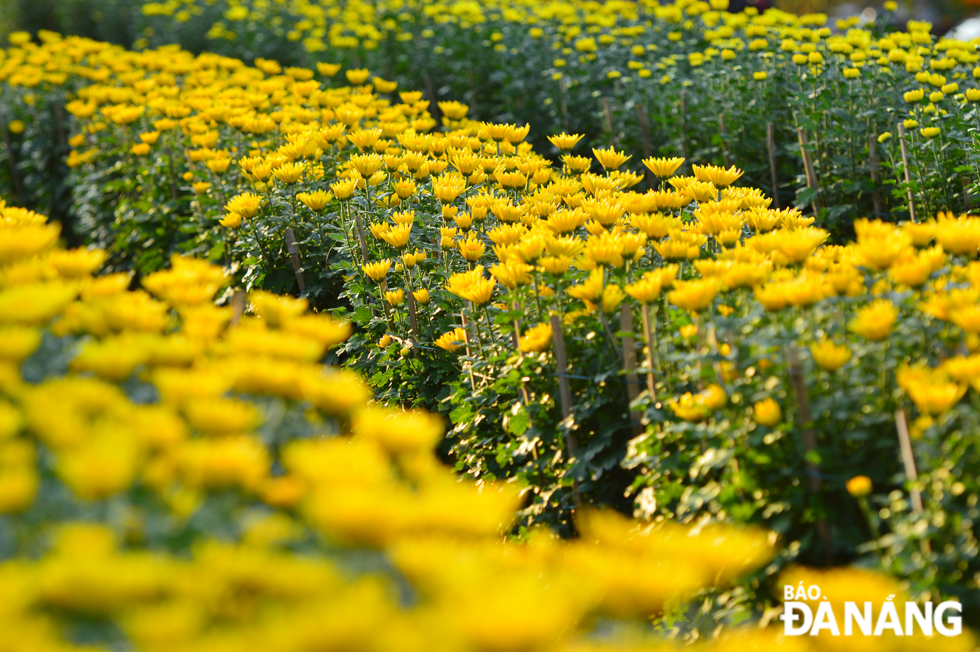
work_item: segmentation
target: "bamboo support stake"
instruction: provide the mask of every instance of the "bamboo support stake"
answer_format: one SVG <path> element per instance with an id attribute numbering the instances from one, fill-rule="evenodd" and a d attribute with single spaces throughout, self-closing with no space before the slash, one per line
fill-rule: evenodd
<path id="1" fill-rule="evenodd" d="M 877 136 L 872 132 L 869 139 L 869 162 L 871 179 L 875 186 L 872 196 L 875 216 L 877 218 L 881 217 L 882 213 L 882 200 L 880 190 L 878 189 L 879 179 L 879 164 L 877 148 Z"/>
<path id="2" fill-rule="evenodd" d="M 817 448 L 816 436 L 810 424 L 812 420 L 802 367 L 796 347 L 791 345 L 787 352 L 791 379 L 796 396 L 798 412 L 796 425 L 800 428 L 807 457 L 805 465 L 808 476 L 808 487 L 811 494 L 815 497 L 819 495 L 822 485 L 819 475 L 819 467 L 809 458 L 810 454 L 816 452 Z M 826 551 L 829 557 L 832 544 L 829 527 L 825 519 L 821 516 L 816 523 L 817 534 L 826 546 Z"/>
<path id="3" fill-rule="evenodd" d="M 413 293 L 411 290 L 406 292 L 406 298 L 409 314 L 410 324 L 412 335 L 418 343 L 421 339 L 417 318 L 416 305 Z"/>
<path id="4" fill-rule="evenodd" d="M 610 146 L 617 147 L 617 140 L 614 133 L 613 128 L 611 100 L 607 97 L 603 97 L 602 100 L 605 119 L 605 125 L 607 133 L 608 133 Z"/>
<path id="5" fill-rule="evenodd" d="M 8 154 L 8 163 L 13 184 L 18 203 L 23 203 L 24 199 L 24 191 L 22 183 L 17 171 L 17 161 L 12 142 L 5 117 L 2 111 L 0 111 L 0 134 Z"/>
<path id="6" fill-rule="evenodd" d="M 292 265 L 298 284 L 300 292 L 305 292 L 305 282 L 300 257 L 299 247 L 291 227 L 287 227 L 284 232 L 284 236 L 288 252 L 290 256 Z"/>
<path id="7" fill-rule="evenodd" d="M 471 339 L 471 334 L 466 319 L 465 310 L 460 312 L 461 323 L 464 333 L 464 343 L 468 360 L 472 358 Z M 475 379 L 471 362 L 467 363 L 471 385 L 471 389 L 475 391 Z M 466 302 L 468 308 L 469 302 Z"/>
<path id="8" fill-rule="evenodd" d="M 717 356 L 719 353 L 719 347 L 717 339 L 717 332 L 714 326 L 710 326 L 707 332 L 706 339 L 707 343 L 710 348 L 710 354 Z M 720 362 L 716 361 L 712 366 L 718 383 L 723 385 L 725 381 Z"/>
<path id="9" fill-rule="evenodd" d="M 682 156 L 689 166 L 689 156 L 687 142 L 687 88 L 682 88 L 680 92 L 681 122 L 681 144 Z"/>
<path id="10" fill-rule="evenodd" d="M 244 312 L 246 295 L 244 291 L 240 289 L 236 289 L 233 294 L 231 303 L 232 305 L 232 316 L 230 322 L 231 326 L 237 326 L 239 323 Z"/>
<path id="11" fill-rule="evenodd" d="M 520 321 L 514 320 L 513 324 L 514 330 L 512 334 L 512 342 L 522 364 L 525 356 L 520 348 Z M 520 382 L 520 389 L 523 403 L 526 407 L 531 404 L 523 376 Z M 535 461 L 537 458 L 536 444 L 532 450 Z M 513 310 L 517 311 L 518 307 L 516 301 L 513 305 Z"/>
<path id="12" fill-rule="evenodd" d="M 519 356 L 523 359 L 523 354 L 520 348 L 520 335 L 521 329 L 519 320 L 515 319 L 513 322 L 513 329 L 512 337 L 513 345 Z M 511 304 L 511 309 L 515 312 L 520 312 L 519 303 L 516 301 Z"/>
<path id="13" fill-rule="evenodd" d="M 767 146 L 771 177 L 773 205 L 776 209 L 780 209 L 779 190 L 777 171 L 777 162 L 775 138 L 775 124 L 770 121 L 767 125 Z"/>
<path id="14" fill-rule="evenodd" d="M 729 157 L 729 153 L 726 140 L 727 136 L 727 132 L 724 119 L 724 115 L 720 113 L 718 116 L 719 130 L 720 130 L 721 146 L 724 163 L 726 168 L 730 166 Z"/>
<path id="15" fill-rule="evenodd" d="M 557 373 L 559 388 L 559 394 L 563 419 L 567 422 L 572 416 L 572 400 L 567 372 L 568 366 L 561 322 L 557 315 L 551 315 L 552 334 L 557 366 Z M 567 440 L 570 458 L 574 456 L 578 449 L 578 441 L 570 429 L 567 433 Z"/>
<path id="16" fill-rule="evenodd" d="M 568 419 L 572 414 L 572 399 L 567 374 L 567 360 L 561 322 L 557 315 L 551 315 L 552 334 L 557 366 L 557 374 L 559 386 L 559 394 L 563 419 Z M 577 450 L 577 443 L 572 435 L 569 439 L 570 454 L 574 455 Z"/>
<path id="17" fill-rule="evenodd" d="M 361 250 L 363 259 L 362 263 L 366 265 L 368 262 L 368 249 L 363 226 L 363 222 L 360 214 L 355 214 L 355 218 Z"/>
<path id="18" fill-rule="evenodd" d="M 913 194 L 911 188 L 911 180 L 909 168 L 909 158 L 906 140 L 906 133 L 904 123 L 899 122 L 897 126 L 900 143 L 900 148 L 902 156 L 905 182 L 908 189 L 907 194 L 911 222 L 916 222 Z"/>
<path id="19" fill-rule="evenodd" d="M 704 377 L 702 374 L 703 358 L 706 353 L 706 345 L 705 328 L 702 328 L 701 314 L 693 313 L 692 318 L 692 322 L 695 328 L 696 338 L 696 350 L 698 354 L 698 358 L 695 364 L 698 392 L 705 390 Z"/>
<path id="20" fill-rule="evenodd" d="M 555 352 L 560 399 L 563 417 L 564 429 L 569 459 L 574 458 L 578 450 L 578 443 L 572 427 L 572 399 L 567 375 L 568 367 L 561 320 L 557 315 L 552 315 L 550 321 L 552 328 L 553 343 Z M 573 495 L 576 506 L 581 506 L 581 501 L 577 480 L 573 480 Z"/>
<path id="21" fill-rule="evenodd" d="M 646 106 L 641 102 L 636 105 L 637 116 L 641 134 L 641 139 L 644 158 L 648 158 L 652 156 L 652 147 L 649 123 Z M 654 176 L 652 172 L 644 166 L 645 175 L 647 178 L 648 183 L 652 183 Z"/>
<path id="22" fill-rule="evenodd" d="M 437 123 L 441 123 L 441 113 L 439 109 L 433 83 L 427 72 L 425 72 L 423 80 L 425 88 L 429 101 L 429 110 L 432 117 Z"/>
<path id="23" fill-rule="evenodd" d="M 627 388 L 627 394 L 630 405 L 639 397 L 639 380 L 635 370 L 637 365 L 635 341 L 632 334 L 634 329 L 632 307 L 625 301 L 620 307 L 620 323 L 621 331 L 628 334 L 622 336 L 623 367 L 627 372 L 625 377 Z M 640 415 L 633 410 L 629 409 L 634 434 L 639 434 L 642 430 Z"/>
<path id="24" fill-rule="evenodd" d="M 646 363 L 648 370 L 646 377 L 647 389 L 650 394 L 653 401 L 657 400 L 655 385 L 655 380 L 653 371 L 654 365 L 654 344 L 652 336 L 652 328 L 656 326 L 651 320 L 649 304 L 643 304 L 642 309 L 643 326 L 644 338 L 647 349 Z"/>
<path id="25" fill-rule="evenodd" d="M 166 147 L 171 195 L 171 199 L 176 202 L 178 199 L 177 184 L 175 171 L 173 163 L 173 151 L 168 141 Z"/>
<path id="26" fill-rule="evenodd" d="M 56 127 L 58 142 L 60 147 L 65 148 L 68 146 L 64 124 L 64 120 L 60 103 L 57 102 L 53 104 L 53 111 L 55 118 Z"/>
<path id="27" fill-rule="evenodd" d="M 820 188 L 814 165 L 807 147 L 809 143 L 806 132 L 802 127 L 798 127 L 797 132 L 805 169 L 807 181 L 807 187 L 814 192 L 814 197 L 812 201 L 812 208 L 816 216 L 818 212 L 819 197 Z"/>
<path id="28" fill-rule="evenodd" d="M 895 412 L 895 419 L 900 445 L 901 454 L 906 475 L 911 484 L 910 493 L 911 503 L 914 511 L 917 515 L 921 515 L 923 511 L 923 506 L 921 494 L 919 490 L 915 485 L 918 479 L 913 452 L 906 417 L 904 410 L 900 409 Z"/>
<path id="29" fill-rule="evenodd" d="M 389 330 L 394 331 L 394 325 L 391 314 L 391 310 L 385 296 L 389 290 L 386 279 L 382 279 L 380 286 L 379 299 L 383 309 L 385 320 L 388 324 Z"/>

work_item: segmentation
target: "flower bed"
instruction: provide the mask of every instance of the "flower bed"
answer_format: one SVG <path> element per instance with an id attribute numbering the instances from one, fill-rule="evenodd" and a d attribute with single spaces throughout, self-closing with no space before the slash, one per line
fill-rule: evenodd
<path id="1" fill-rule="evenodd" d="M 66 269 L 136 270 L 146 288 L 175 307 L 183 328 L 196 329 L 186 348 L 117 332 L 132 319 L 152 334 L 167 331 L 173 317 L 141 293 L 116 308 L 73 303 L 76 285 L 11 289 L 8 320 L 27 306 L 39 311 L 38 324 L 64 311 L 53 335 L 90 334 L 77 355 L 51 350 L 52 360 L 146 393 L 158 348 L 223 378 L 245 376 L 243 393 L 277 394 L 341 417 L 333 431 L 343 431 L 347 409 L 368 397 L 359 382 L 345 372 L 323 379 L 310 366 L 347 335 L 345 326 L 301 315 L 306 302 L 254 294 L 252 304 L 260 320 L 228 331 L 214 350 L 193 345 L 201 337 L 217 338 L 243 304 L 234 290 L 298 291 L 320 309 L 335 295 L 355 333 L 331 355 L 362 374 L 380 402 L 448 412 L 454 429 L 441 446 L 458 470 L 484 483 L 508 482 L 524 492 L 516 524 L 520 530 L 544 523 L 567 536 L 580 502 L 612 506 L 654 520 L 759 524 L 781 536 L 786 550 L 762 576 L 775 576 L 786 561 L 866 563 L 884 566 L 922 595 L 959 595 L 967 604 L 976 580 L 976 256 L 980 245 L 980 219 L 942 214 L 935 220 L 891 224 L 856 220 L 857 241 L 847 245 L 826 245 L 829 234 L 796 209 L 778 209 L 738 169 L 706 165 L 678 175 L 685 160 L 653 157 L 641 159 L 657 190 L 636 191 L 644 177 L 625 168 L 633 158 L 618 148 L 595 148 L 596 174 L 578 135 L 551 135 L 561 168 L 527 145 L 528 127 L 468 120 L 466 105 L 441 103 L 442 132 L 420 92 L 397 92 L 397 86 L 362 69 L 345 69 L 350 86 L 333 85 L 340 68 L 322 65 L 316 71 L 264 62 L 256 69 L 214 54 L 197 57 L 173 48 L 137 54 L 90 41 L 48 35 L 42 48 L 14 48 L 6 52 L 4 110 L 43 107 L 66 132 L 80 235 L 105 249 L 64 255 Z M 318 419 L 297 408 L 256 408 L 225 398 L 178 410 L 197 428 L 239 425 L 214 434 L 247 432 L 266 411 L 302 435 L 267 432 L 260 447 L 246 437 L 228 454 L 246 467 L 225 469 L 204 445 L 178 470 L 204 486 L 211 461 L 257 493 L 279 462 L 288 470 L 287 439 L 309 436 Z M 400 507 L 429 504 L 385 483 L 333 494 L 318 523 L 346 543 L 381 544 L 419 528 Z M 140 449 L 112 459 L 114 471 L 88 476 L 84 460 L 102 460 L 95 438 L 88 459 L 52 467 L 62 482 L 90 501 L 132 487 Z M 48 264 L 24 259 L 24 241 L 37 243 L 39 253 L 58 236 L 42 228 L 10 241 L 11 261 L 7 284 L 34 282 L 53 276 Z M 492 536 L 518 503 L 469 508 L 464 496 L 460 522 L 432 517 L 436 527 Z M 178 251 L 222 264 L 225 270 L 170 256 Z M 299 502 L 303 483 L 272 483 Z M 765 597 L 758 579 L 737 609 Z M 267 367 L 237 354 L 288 358 Z M 209 358 L 224 359 L 234 373 L 215 373 Z M 423 448 L 440 438 L 387 444 Z M 75 386 L 53 395 L 55 402 L 83 392 Z M 20 368 L 33 384 L 49 373 Z M 178 373 L 171 389 L 194 386 Z M 108 276 L 119 292 L 128 276 Z M 292 461 L 319 459 L 306 449 Z"/>

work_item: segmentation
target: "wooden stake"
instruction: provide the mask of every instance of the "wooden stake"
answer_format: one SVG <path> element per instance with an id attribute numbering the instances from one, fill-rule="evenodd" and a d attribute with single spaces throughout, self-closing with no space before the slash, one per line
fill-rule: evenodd
<path id="1" fill-rule="evenodd" d="M 417 343 L 421 338 L 418 325 L 415 300 L 412 291 L 406 291 L 406 301 L 408 306 L 411 332 Z"/>
<path id="2" fill-rule="evenodd" d="M 523 354 L 520 349 L 520 335 L 521 329 L 519 320 L 515 319 L 513 322 L 513 328 L 512 339 L 513 345 L 519 356 L 523 359 Z M 519 302 L 515 301 L 511 305 L 511 310 L 515 312 L 520 312 Z"/>
<path id="3" fill-rule="evenodd" d="M 389 290 L 386 279 L 382 279 L 380 288 L 379 297 L 380 303 L 381 303 L 386 321 L 390 330 L 394 332 L 394 326 L 391 314 L 391 309 L 388 302 L 385 297 L 385 295 Z"/>
<path id="4" fill-rule="evenodd" d="M 871 178 L 875 186 L 872 196 L 874 208 L 874 213 L 876 218 L 881 217 L 882 213 L 882 202 L 880 190 L 878 189 L 879 179 L 879 163 L 877 149 L 877 136 L 871 132 L 869 140 L 869 161 Z"/>
<path id="5" fill-rule="evenodd" d="M 355 214 L 355 218 L 362 255 L 363 261 L 362 261 L 365 266 L 368 262 L 368 249 L 363 226 L 363 222 L 360 214 Z"/>
<path id="6" fill-rule="evenodd" d="M 293 231 L 291 227 L 287 227 L 284 234 L 287 250 L 290 256 L 293 269 L 301 292 L 305 292 L 305 283 L 300 258 L 299 248 L 294 235 Z"/>
<path id="7" fill-rule="evenodd" d="M 572 400 L 567 373 L 568 366 L 561 322 L 557 315 L 551 315 L 551 322 L 556 359 L 560 401 L 563 419 L 567 421 L 572 415 Z M 570 430 L 567 434 L 569 455 L 573 456 L 577 453 L 578 443 L 573 433 Z"/>
<path id="8" fill-rule="evenodd" d="M 18 203 L 24 203 L 24 190 L 17 169 L 17 162 L 12 142 L 5 117 L 2 111 L 0 111 L 0 134 L 8 154 L 8 163 L 16 197 Z"/>
<path id="9" fill-rule="evenodd" d="M 720 113 L 718 116 L 720 135 L 722 145 L 721 146 L 724 163 L 726 168 L 730 166 L 729 159 L 729 154 L 726 140 L 727 136 L 727 132 L 725 126 L 724 115 Z"/>
<path id="10" fill-rule="evenodd" d="M 178 198 L 176 176 L 173 161 L 173 151 L 168 141 L 166 147 L 171 194 L 172 200 L 176 202 Z"/>
<path id="11" fill-rule="evenodd" d="M 520 324 L 518 320 L 513 321 L 514 330 L 512 334 L 512 339 L 513 345 L 522 363 L 523 363 L 524 355 L 520 348 Z M 522 399 L 525 406 L 529 406 L 530 402 L 529 395 L 527 391 L 525 383 L 522 376 L 520 387 Z M 536 444 L 532 450 L 534 459 L 537 459 Z M 519 309 L 516 301 L 511 308 L 516 311 Z"/>
<path id="12" fill-rule="evenodd" d="M 56 101 L 53 105 L 53 111 L 55 118 L 58 141 L 60 147 L 65 148 L 68 146 L 67 142 L 62 113 L 61 104 Z"/>
<path id="13" fill-rule="evenodd" d="M 433 83 L 428 73 L 423 73 L 424 77 L 423 81 L 429 101 L 429 106 L 430 114 L 437 123 L 441 123 L 441 113 L 438 107 L 437 100 L 434 88 Z"/>
<path id="14" fill-rule="evenodd" d="M 682 88 L 680 92 L 681 120 L 681 143 L 682 157 L 685 158 L 686 164 L 688 167 L 690 164 L 687 143 L 687 88 Z"/>
<path id="15" fill-rule="evenodd" d="M 464 333 L 464 342 L 467 358 L 472 358 L 472 352 L 470 342 L 470 337 L 471 335 L 468 327 L 464 310 L 460 312 L 461 323 Z M 471 389 L 475 390 L 475 379 L 472 367 L 472 363 L 467 363 L 471 385 Z M 467 307 L 470 306 L 468 300 L 466 303 Z"/>
<path id="16" fill-rule="evenodd" d="M 644 158 L 648 158 L 652 156 L 652 149 L 650 131 L 646 105 L 642 103 L 637 103 L 636 108 L 641 135 L 641 140 Z M 648 183 L 652 183 L 654 176 L 652 172 L 644 166 L 644 170 Z"/>
<path id="17" fill-rule="evenodd" d="M 633 335 L 634 326 L 631 305 L 624 301 L 620 308 L 620 326 L 622 331 L 629 334 L 622 336 L 623 367 L 627 372 L 625 378 L 627 386 L 627 394 L 630 405 L 639 397 L 639 381 L 635 370 L 637 366 L 635 342 Z M 635 411 L 631 409 L 629 411 L 634 433 L 639 434 L 642 430 L 640 415 Z"/>
<path id="18" fill-rule="evenodd" d="M 557 315 L 552 315 L 550 321 L 552 328 L 554 349 L 556 358 L 557 374 L 559 386 L 559 393 L 563 417 L 564 428 L 569 460 L 576 456 L 578 449 L 578 443 L 572 427 L 572 399 L 567 375 L 568 367 L 561 320 Z M 576 506 L 581 506 L 581 501 L 577 480 L 573 480 L 573 494 Z"/>
<path id="19" fill-rule="evenodd" d="M 605 118 L 605 124 L 609 137 L 610 146 L 615 147 L 617 146 L 617 140 L 613 131 L 612 112 L 610 99 L 607 97 L 603 97 L 602 99 Z"/>
<path id="20" fill-rule="evenodd" d="M 230 323 L 233 326 L 237 326 L 239 323 L 244 312 L 246 295 L 244 291 L 240 289 L 236 289 L 233 294 L 232 299 L 232 317 Z"/>
<path id="21" fill-rule="evenodd" d="M 905 182 L 908 188 L 907 196 L 911 222 L 916 222 L 915 210 L 912 190 L 910 186 L 911 182 L 909 167 L 909 160 L 904 123 L 900 122 L 897 124 L 899 136 L 901 153 L 902 154 Z"/>
<path id="22" fill-rule="evenodd" d="M 647 389 L 650 394 L 653 401 L 657 400 L 655 385 L 655 380 L 653 370 L 653 349 L 654 345 L 652 335 L 652 328 L 656 326 L 651 320 L 649 304 L 643 304 L 642 313 L 644 337 L 647 349 L 647 358 L 646 363 L 649 370 L 646 377 Z"/>
<path id="23" fill-rule="evenodd" d="M 797 420 L 797 426 L 800 428 L 806 453 L 805 465 L 808 476 L 808 487 L 811 494 L 815 497 L 819 495 L 822 485 L 818 465 L 809 459 L 809 455 L 817 450 L 816 436 L 809 424 L 812 420 L 802 367 L 796 347 L 791 345 L 787 352 L 791 379 L 796 396 L 798 409 Z M 829 528 L 825 519 L 821 517 L 815 522 L 818 535 L 825 545 L 828 556 L 831 552 L 832 542 Z"/>
<path id="24" fill-rule="evenodd" d="M 911 503 L 915 514 L 921 515 L 923 511 L 923 506 L 921 494 L 919 490 L 915 485 L 918 478 L 906 417 L 904 410 L 900 409 L 895 412 L 895 419 L 903 463 L 906 475 L 911 485 L 910 492 Z"/>
<path id="25" fill-rule="evenodd" d="M 775 138 L 775 124 L 770 121 L 767 125 L 767 145 L 770 168 L 771 176 L 772 192 L 773 204 L 776 209 L 780 209 L 779 190 L 777 171 L 777 162 Z"/>
<path id="26" fill-rule="evenodd" d="M 819 181 L 817 177 L 812 159 L 807 149 L 808 139 L 806 132 L 801 126 L 797 128 L 799 142 L 803 159 L 807 181 L 807 185 L 814 193 L 814 198 L 812 201 L 812 207 L 815 216 L 818 212 L 818 197 L 820 190 Z"/>

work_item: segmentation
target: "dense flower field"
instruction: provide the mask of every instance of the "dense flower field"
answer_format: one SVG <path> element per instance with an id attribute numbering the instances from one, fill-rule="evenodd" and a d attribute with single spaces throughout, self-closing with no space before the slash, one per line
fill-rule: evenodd
<path id="1" fill-rule="evenodd" d="M 727 1 L 627 2 L 598 3 L 575 0 L 542 4 L 507 0 L 487 2 L 262 2 L 223 0 L 209 3 L 151 2 L 142 4 L 143 44 L 174 43 L 242 58 L 267 57 L 289 66 L 331 62 L 372 69 L 411 88 L 424 89 L 430 98 L 465 101 L 479 119 L 532 124 L 537 149 L 550 155 L 543 136 L 564 130 L 585 134 L 589 142 L 615 146 L 646 156 L 683 156 L 697 163 L 736 164 L 780 206 L 809 206 L 822 212 L 824 228 L 850 236 L 853 216 L 908 216 L 910 207 L 927 216 L 942 208 L 959 212 L 973 207 L 980 188 L 975 170 L 979 58 L 972 44 L 932 37 L 929 23 L 912 21 L 898 30 L 891 2 L 873 24 L 862 24 L 857 17 L 830 24 L 825 15 L 795 16 L 777 11 L 726 13 Z M 903 163 L 901 140 L 906 141 L 908 163 Z M 801 146 L 812 163 L 807 173 Z M 630 169 L 643 173 L 636 156 Z"/>
<path id="2" fill-rule="evenodd" d="M 369 391 L 353 372 L 318 365 L 326 350 L 350 335 L 349 325 L 307 312 L 306 301 L 255 291 L 248 298 L 254 315 L 243 314 L 244 301 L 218 308 L 211 298 L 231 280 L 218 266 L 175 256 L 171 269 L 151 274 L 133 291 L 127 273 L 92 277 L 106 256 L 100 249 L 59 249 L 59 229 L 34 212 L 0 205 L 0 527 L 0 620 L 8 649 L 216 649 L 491 650 L 679 650 L 631 628 L 590 632 L 595 615 L 621 622 L 658 613 L 712 587 L 723 587 L 773 558 L 775 535 L 713 524 L 642 527 L 611 511 L 577 510 L 578 540 L 565 543 L 543 528 L 530 531 L 521 544 L 499 540 L 522 499 L 514 484 L 461 482 L 431 454 L 443 428 L 437 416 L 366 405 Z M 847 601 L 876 600 L 902 593 L 897 583 L 856 568 L 825 573 L 796 569 L 784 581 L 824 584 L 836 611 Z M 785 641 L 764 630 L 737 630 L 702 650 L 823 649 L 837 641 Z M 935 641 L 919 636 L 909 640 L 917 649 L 970 650 L 969 638 Z M 872 649 L 904 649 L 899 638 L 883 638 Z"/>
<path id="3" fill-rule="evenodd" d="M 800 208 L 781 208 L 749 166 L 760 147 L 653 153 L 609 125 L 605 144 L 566 132 L 535 135 L 530 125 L 474 120 L 467 103 L 431 100 L 365 68 L 321 61 L 310 68 L 164 48 L 138 51 L 42 32 L 39 45 L 20 33 L 0 56 L 0 117 L 9 201 L 65 206 L 65 235 L 30 210 L 3 208 L 0 261 L 2 439 L 0 549 L 12 587 L 31 585 L 2 616 L 41 641 L 53 641 L 56 621 L 78 640 L 110 644 L 123 635 L 141 647 L 168 646 L 176 635 L 190 647 L 260 640 L 291 650 L 359 643 L 365 649 L 391 649 L 391 635 L 424 649 L 527 650 L 634 637 L 632 626 L 606 621 L 654 616 L 663 633 L 690 639 L 749 618 L 767 623 L 777 612 L 784 577 L 850 587 L 846 600 L 901 594 L 920 600 L 959 599 L 977 623 L 978 416 L 980 218 L 939 211 L 964 206 L 964 185 L 899 183 L 888 207 L 910 200 L 920 213 L 894 223 L 826 209 L 827 194 L 803 194 Z M 923 123 L 901 143 L 920 162 L 951 128 L 965 131 L 935 150 L 938 167 L 971 161 L 974 111 L 956 88 L 928 103 L 913 90 L 905 99 Z M 846 66 L 829 54 L 844 41 L 812 29 L 814 49 L 747 47 L 730 52 L 772 64 L 746 86 L 768 94 L 770 76 L 795 74 L 815 90 L 800 106 L 818 105 L 816 85 L 839 73 L 855 88 L 871 66 Z M 703 2 L 650 10 L 662 26 L 694 31 L 728 26 L 771 39 L 820 20 L 696 11 Z M 574 21 L 617 33 L 604 47 L 628 46 L 618 20 L 640 21 L 630 8 L 609 3 L 553 14 L 587 76 L 600 55 Z M 950 52 L 914 25 L 876 65 L 875 92 L 901 93 L 908 57 Z M 502 18 L 443 23 L 467 31 L 498 19 L 522 30 L 536 10 L 500 9 Z M 878 640 L 883 649 L 971 648 L 966 636 L 954 641 Z M 100 577 L 111 568 L 132 568 L 134 580 L 93 596 Z M 854 569 L 820 574 L 785 569 L 800 564 L 877 568 L 892 580 Z M 718 644 L 719 649 L 764 649 L 772 639 L 765 632 Z M 217 563 L 229 570 L 206 589 L 189 581 Z M 951 70 L 973 61 L 965 43 L 947 58 Z M 900 137 L 881 134 L 861 146 L 889 148 Z M 806 165 L 827 160 L 803 137 Z M 313 628 L 325 609 L 336 613 L 336 626 Z M 452 423 L 446 438 L 438 418 L 408 408 L 440 412 Z M 733 58 L 717 52 L 715 81 Z M 703 623 L 683 605 L 697 595 Z M 59 234 L 89 249 L 59 249 Z M 791 69 L 774 57 L 806 56 Z M 693 80 L 709 69 L 688 60 Z M 548 142 L 548 159 L 529 140 Z M 276 21 L 246 12 L 240 20 Z"/>
<path id="4" fill-rule="evenodd" d="M 771 558 L 773 538 L 761 532 L 675 526 L 642 533 L 614 513 L 580 512 L 581 541 L 565 544 L 540 531 L 527 544 L 506 546 L 499 540 L 521 499 L 514 485 L 460 483 L 431 454 L 443 428 L 437 416 L 367 406 L 368 389 L 353 372 L 317 365 L 326 350 L 349 336 L 350 326 L 307 312 L 306 301 L 256 292 L 249 297 L 255 316 L 212 304 L 212 296 L 229 281 L 221 269 L 193 259 L 174 258 L 172 269 L 145 277 L 142 289 L 129 290 L 129 274 L 90 275 L 105 259 L 101 250 L 57 249 L 58 228 L 33 212 L 0 206 L 0 515 L 0 551 L 9 561 L 0 564 L 0 620 L 7 649 L 77 649 L 59 642 L 61 626 L 77 629 L 89 643 L 113 644 L 109 623 L 140 649 L 333 649 L 550 650 L 592 612 L 623 618 L 648 615 L 711 584 L 723 585 Z M 397 595 L 411 589 L 410 607 Z"/>

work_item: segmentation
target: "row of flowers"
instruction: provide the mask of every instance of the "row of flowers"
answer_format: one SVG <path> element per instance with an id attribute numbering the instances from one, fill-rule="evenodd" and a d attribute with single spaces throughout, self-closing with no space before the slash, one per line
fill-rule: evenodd
<path id="1" fill-rule="evenodd" d="M 137 46 L 189 41 L 191 34 L 208 32 L 207 49 L 236 57 L 264 57 L 292 66 L 332 61 L 379 71 L 411 88 L 425 88 L 434 99 L 466 100 L 480 119 L 533 124 L 537 150 L 552 155 L 543 135 L 564 130 L 585 133 L 588 139 L 650 155 L 686 157 L 697 163 L 737 164 L 780 205 L 814 206 L 833 233 L 850 235 L 850 214 L 899 217 L 971 208 L 980 190 L 977 177 L 964 169 L 975 155 L 978 56 L 975 44 L 931 36 L 932 25 L 917 20 L 898 26 L 897 4 L 889 1 L 873 23 L 854 17 L 831 22 L 824 13 L 796 16 L 775 10 L 729 13 L 727 1 L 596 3 L 572 0 L 535 7 L 507 1 L 431 4 L 410 2 L 377 5 L 356 0 L 332 3 L 285 2 L 272 6 L 257 2 L 230 0 L 218 2 L 144 3 L 142 19 L 147 35 Z M 635 159 L 632 170 L 643 172 Z"/>
<path id="2" fill-rule="evenodd" d="M 584 510 L 578 514 L 579 542 L 562 542 L 540 529 L 522 543 L 502 541 L 521 501 L 518 488 L 502 483 L 460 482 L 433 454 L 444 427 L 437 416 L 370 406 L 368 389 L 355 373 L 321 364 L 326 351 L 350 335 L 350 326 L 308 311 L 307 301 L 255 291 L 234 306 L 216 307 L 212 297 L 231 280 L 221 268 L 190 258 L 174 257 L 171 269 L 144 277 L 142 289 L 130 290 L 130 274 L 91 275 L 106 258 L 100 249 L 59 249 L 59 229 L 34 212 L 0 205 L 0 525 L 2 540 L 0 622 L 11 649 L 76 650 L 127 643 L 144 650 L 267 646 L 280 649 L 594 650 L 587 640 L 590 613 L 624 620 L 657 614 L 668 600 L 685 600 L 705 589 L 725 586 L 772 557 L 775 539 L 762 531 L 665 526 L 653 531 L 614 513 Z M 769 643 L 774 633 L 736 631 L 733 645 Z M 859 571 L 852 575 L 870 597 L 882 579 Z M 70 633 L 88 626 L 84 645 Z"/>
<path id="3" fill-rule="evenodd" d="M 976 374 L 979 219 L 952 215 L 902 225 L 856 220 L 856 243 L 825 245 L 829 234 L 795 209 L 776 209 L 764 192 L 735 185 L 745 177 L 737 168 L 695 165 L 685 177 L 682 158 L 642 158 L 655 187 L 642 192 L 643 175 L 624 169 L 633 156 L 614 147 L 585 149 L 578 135 L 552 135 L 561 166 L 535 153 L 527 126 L 470 121 L 462 103 L 439 103 L 446 125 L 437 132 L 430 102 L 360 68 L 342 71 L 351 86 L 332 86 L 341 68 L 248 67 L 236 60 L 169 49 L 134 53 L 87 41 L 46 35 L 47 44 L 6 50 L 5 102 L 53 106 L 70 92 L 72 167 L 82 234 L 107 247 L 109 269 L 132 267 L 145 274 L 179 248 L 224 264 L 236 287 L 300 291 L 322 309 L 338 291 L 356 331 L 336 352 L 345 365 L 361 371 L 382 403 L 424 406 L 449 412 L 454 428 L 443 447 L 459 470 L 483 481 L 513 479 L 527 490 L 521 524 L 549 523 L 567 535 L 574 527 L 570 515 L 582 501 L 614 505 L 656 520 L 715 520 L 762 524 L 784 537 L 788 550 L 768 572 L 794 557 L 813 562 L 858 556 L 901 574 L 917 595 L 943 596 L 975 583 L 973 529 L 977 507 L 975 390 L 968 389 Z M 86 352 L 87 370 L 119 381 L 153 355 L 136 344 L 115 342 Z M 77 330 L 98 333 L 99 323 L 80 314 Z M 44 85 L 21 82 L 41 65 Z M 235 305 L 231 290 L 220 302 Z"/>

